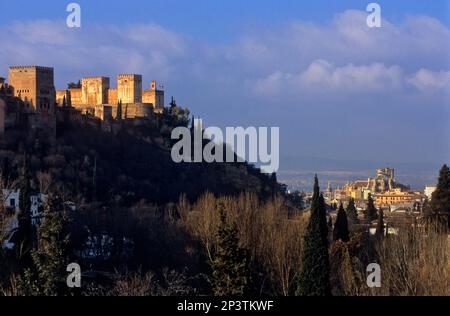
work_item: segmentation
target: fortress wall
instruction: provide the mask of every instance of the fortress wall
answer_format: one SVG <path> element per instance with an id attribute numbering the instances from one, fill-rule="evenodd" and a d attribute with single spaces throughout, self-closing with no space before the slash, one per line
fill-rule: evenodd
<path id="1" fill-rule="evenodd" d="M 71 104 L 74 107 L 80 106 L 82 103 L 82 89 L 80 88 L 71 88 L 73 89 L 69 89 Z"/>
<path id="2" fill-rule="evenodd" d="M 108 92 L 108 104 L 117 104 L 118 102 L 118 90 L 116 89 L 109 89 Z"/>

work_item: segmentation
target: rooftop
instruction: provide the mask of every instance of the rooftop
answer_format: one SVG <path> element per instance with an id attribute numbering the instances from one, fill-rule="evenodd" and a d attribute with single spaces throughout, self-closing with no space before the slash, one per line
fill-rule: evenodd
<path id="1" fill-rule="evenodd" d="M 47 70 L 51 70 L 55 69 L 53 67 L 39 66 L 34 65 L 32 66 L 10 66 L 9 69 L 38 69 Z"/>

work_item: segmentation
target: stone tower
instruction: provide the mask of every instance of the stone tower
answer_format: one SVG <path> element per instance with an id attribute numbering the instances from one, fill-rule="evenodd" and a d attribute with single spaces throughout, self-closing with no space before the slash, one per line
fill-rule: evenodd
<path id="1" fill-rule="evenodd" d="M 119 74 L 117 77 L 118 86 L 117 87 L 117 96 L 118 100 L 121 100 L 125 104 L 138 103 L 142 103 L 142 76 L 135 74 Z"/>
<path id="2" fill-rule="evenodd" d="M 81 103 L 88 105 L 100 105 L 108 103 L 108 92 L 110 85 L 110 81 L 108 77 L 86 77 L 82 79 L 82 88 Z"/>
<path id="3" fill-rule="evenodd" d="M 143 96 L 143 103 L 149 103 L 153 104 L 153 107 L 157 109 L 162 109 L 164 106 L 164 91 L 157 88 L 157 82 L 153 80 L 150 85 L 150 90 L 148 90 L 144 91 Z"/>
<path id="4" fill-rule="evenodd" d="M 13 87 L 14 91 L 14 96 L 18 97 L 23 100 L 29 111 L 33 111 L 45 114 L 54 113 L 55 97 L 54 76 L 54 72 L 53 68 L 36 66 L 17 66 L 9 68 L 9 85 Z"/>

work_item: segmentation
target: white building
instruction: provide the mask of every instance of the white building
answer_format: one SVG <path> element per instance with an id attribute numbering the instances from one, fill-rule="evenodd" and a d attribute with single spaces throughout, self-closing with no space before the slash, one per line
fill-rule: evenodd
<path id="1" fill-rule="evenodd" d="M 30 210 L 31 214 L 32 224 L 37 225 L 40 221 L 42 215 L 43 209 L 47 196 L 42 193 L 38 193 L 30 196 L 31 206 Z M 11 190 L 3 189 L 3 203 L 5 208 L 15 214 L 19 213 L 19 203 L 20 189 L 16 190 Z"/>

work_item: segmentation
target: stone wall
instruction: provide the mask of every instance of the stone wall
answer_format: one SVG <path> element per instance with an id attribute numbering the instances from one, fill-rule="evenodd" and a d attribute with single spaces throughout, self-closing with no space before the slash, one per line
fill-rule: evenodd
<path id="1" fill-rule="evenodd" d="M 118 104 L 118 90 L 116 89 L 109 89 L 108 92 L 108 104 Z"/>
<path id="2" fill-rule="evenodd" d="M 71 106 L 76 107 L 82 105 L 82 89 L 80 88 L 71 88 L 73 89 L 69 89 L 70 95 Z"/>

